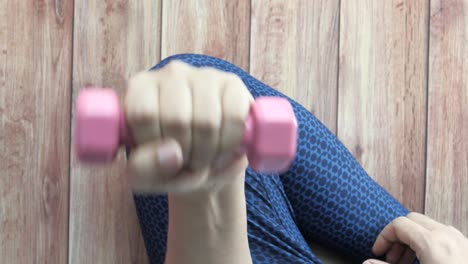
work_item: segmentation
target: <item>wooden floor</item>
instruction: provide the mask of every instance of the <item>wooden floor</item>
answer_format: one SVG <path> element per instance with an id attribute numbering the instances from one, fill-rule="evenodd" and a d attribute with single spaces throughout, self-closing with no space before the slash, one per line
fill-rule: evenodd
<path id="1" fill-rule="evenodd" d="M 279 1 L 267 0 L 200 0 L 196 1 L 172 0 L 108 0 L 104 1 L 66 0 L 0 0 L 0 258 L 3 263 L 148 263 L 124 172 L 125 164 L 121 154 L 115 165 L 104 168 L 89 168 L 78 163 L 73 152 L 73 108 L 77 94 L 85 84 L 115 87 L 123 96 L 126 80 L 134 73 L 147 69 L 169 55 L 186 52 L 204 53 L 226 59 L 251 72 L 254 76 L 291 96 L 308 108 L 336 134 L 360 161 L 369 174 L 412 210 L 425 213 L 434 218 L 468 232 L 468 1 L 456 0 L 358 0 L 354 1 L 322 0 Z"/>

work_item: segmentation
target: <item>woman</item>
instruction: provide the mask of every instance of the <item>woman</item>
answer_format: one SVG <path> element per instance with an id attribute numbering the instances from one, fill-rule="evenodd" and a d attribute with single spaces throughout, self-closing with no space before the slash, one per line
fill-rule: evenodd
<path id="1" fill-rule="evenodd" d="M 468 251 L 468 242 L 461 233 L 418 214 L 409 214 L 408 210 L 371 179 L 340 141 L 318 120 L 302 106 L 291 100 L 299 125 L 299 139 L 296 159 L 288 172 L 280 175 L 257 173 L 248 168 L 244 151 L 240 146 L 245 120 L 254 97 L 269 95 L 286 97 L 257 80 L 239 68 L 225 61 L 204 55 L 183 54 L 167 58 L 148 72 L 141 73 L 130 79 L 126 102 L 126 115 L 138 147 L 130 155 L 129 170 L 135 194 L 135 201 L 149 257 L 152 263 L 273 263 L 322 263 L 313 253 L 306 242 L 314 241 L 334 249 L 358 261 L 383 256 L 391 263 L 412 263 L 416 255 L 422 263 L 459 263 Z"/>

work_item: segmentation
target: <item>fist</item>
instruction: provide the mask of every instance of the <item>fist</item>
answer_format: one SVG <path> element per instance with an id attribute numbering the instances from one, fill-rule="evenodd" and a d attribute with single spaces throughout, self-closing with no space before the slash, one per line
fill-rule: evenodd
<path id="1" fill-rule="evenodd" d="M 201 189 L 212 189 L 223 185 L 238 177 L 243 176 L 247 163 L 245 152 L 241 146 L 245 122 L 254 99 L 242 81 L 237 75 L 210 68 L 197 68 L 179 61 L 172 61 L 161 69 L 149 72 L 142 72 L 130 79 L 125 100 L 125 110 L 128 123 L 137 147 L 133 150 L 128 167 L 133 189 L 137 192 L 189 192 Z"/>

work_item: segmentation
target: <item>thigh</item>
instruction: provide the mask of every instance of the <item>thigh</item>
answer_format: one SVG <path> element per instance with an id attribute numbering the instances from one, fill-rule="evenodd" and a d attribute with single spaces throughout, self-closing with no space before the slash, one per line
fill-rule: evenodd
<path id="1" fill-rule="evenodd" d="M 248 169 L 246 175 L 246 196 L 248 219 L 248 226 L 249 244 L 254 263 L 322 263 L 312 252 L 306 241 L 297 226 L 294 217 L 292 208 L 284 191 L 282 183 L 277 175 L 261 174 Z"/>
<path id="2" fill-rule="evenodd" d="M 164 263 L 166 252 L 166 247 L 168 227 L 168 209 L 167 196 L 159 195 L 151 195 L 134 195 L 135 204 L 142 234 L 150 263 L 155 264 Z"/>
<path id="3" fill-rule="evenodd" d="M 294 210 L 298 226 L 307 240 L 311 240 L 335 249 L 360 261 L 372 257 L 371 249 L 377 236 L 386 225 L 396 218 L 407 214 L 408 210 L 397 200 L 369 176 L 359 163 L 333 133 L 307 110 L 296 104 L 295 111 L 299 125 L 299 138 L 297 156 L 293 165 L 288 172 L 281 176 L 285 191 Z"/>

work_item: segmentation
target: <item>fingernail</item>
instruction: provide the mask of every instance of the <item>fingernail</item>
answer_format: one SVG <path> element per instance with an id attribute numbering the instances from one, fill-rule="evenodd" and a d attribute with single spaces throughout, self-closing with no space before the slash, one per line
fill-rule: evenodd
<path id="1" fill-rule="evenodd" d="M 161 170 L 167 173 L 177 171 L 182 161 L 182 155 L 180 147 L 174 142 L 168 142 L 160 145 L 157 152 L 158 154 L 158 159 L 160 166 Z"/>

